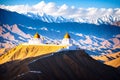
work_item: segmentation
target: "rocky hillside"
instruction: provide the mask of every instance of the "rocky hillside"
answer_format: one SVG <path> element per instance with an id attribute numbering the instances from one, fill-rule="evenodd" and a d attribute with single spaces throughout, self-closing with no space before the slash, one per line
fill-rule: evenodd
<path id="1" fill-rule="evenodd" d="M 19 46 L 11 50 L 7 53 L 1 56 L 0 58 L 1 63 L 6 62 L 6 63 L 0 65 L 0 80 L 14 80 L 12 79 L 19 80 L 120 80 L 120 76 L 119 78 L 120 73 L 115 69 L 114 68 L 103 64 L 93 59 L 86 53 L 82 50 L 71 50 L 54 52 L 59 49 L 61 48 L 59 47 L 52 47 L 48 46 L 44 47 L 36 46 Z M 10 60 L 11 59 L 13 60 Z"/>
<path id="2" fill-rule="evenodd" d="M 15 24 L 10 26 L 8 25 L 3 25 L 1 26 L 0 24 L 0 48 L 12 48 L 17 45 L 21 43 L 25 42 L 32 37 L 30 36 L 32 35 L 24 33 L 21 29 L 19 29 L 18 25 Z"/>

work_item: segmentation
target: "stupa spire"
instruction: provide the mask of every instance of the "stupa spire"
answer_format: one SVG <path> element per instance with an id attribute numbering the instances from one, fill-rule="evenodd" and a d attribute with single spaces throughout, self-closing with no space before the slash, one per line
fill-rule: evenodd
<path id="1" fill-rule="evenodd" d="M 69 40 L 70 36 L 67 32 L 64 36 L 64 38 L 68 38 Z"/>
<path id="2" fill-rule="evenodd" d="M 40 38 L 40 34 L 39 36 L 38 31 L 34 36 L 34 38 Z"/>

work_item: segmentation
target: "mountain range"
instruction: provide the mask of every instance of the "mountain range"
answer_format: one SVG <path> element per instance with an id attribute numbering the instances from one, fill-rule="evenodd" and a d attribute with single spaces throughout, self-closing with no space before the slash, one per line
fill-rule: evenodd
<path id="1" fill-rule="evenodd" d="M 48 15 L 45 13 L 40 13 L 42 14 L 36 13 L 27 12 L 27 13 L 22 14 L 25 15 L 31 18 L 40 20 L 45 22 L 52 23 L 54 22 L 55 23 L 72 22 L 83 23 L 96 24 L 96 25 L 105 24 L 111 24 L 111 25 L 116 22 L 119 22 L 120 21 L 120 17 L 113 16 L 111 15 L 107 15 L 96 18 L 91 18 L 89 19 L 81 17 L 83 18 L 79 17 L 81 18 L 77 17 L 79 18 L 66 18 L 62 16 L 55 17 L 50 15 Z"/>
<path id="2" fill-rule="evenodd" d="M 12 12 L 7 10 L 1 9 L 0 10 L 0 47 L 3 48 L 8 48 L 12 47 L 21 43 L 27 42 L 30 38 L 32 38 L 35 33 L 37 32 L 43 37 L 44 37 L 47 42 L 48 43 L 52 44 L 53 43 L 57 44 L 56 43 L 60 44 L 62 39 L 63 39 L 64 34 L 67 32 L 69 33 L 75 45 L 79 46 L 81 49 L 85 49 L 90 55 L 96 55 L 109 53 L 118 52 L 120 49 L 120 27 L 116 26 L 117 25 L 106 24 L 102 23 L 98 25 L 94 24 L 85 23 L 81 23 L 73 21 L 72 22 L 62 17 L 54 18 L 54 17 L 44 14 L 41 16 L 30 13 L 26 14 L 20 14 L 16 12 Z M 112 16 L 108 18 L 106 17 L 107 19 L 113 21 L 113 22 L 115 21 L 111 19 L 120 20 L 115 18 L 113 18 Z M 52 22 L 53 17 L 54 19 Z M 57 21 L 59 22 L 56 22 Z"/>
<path id="3" fill-rule="evenodd" d="M 16 12 L 8 11 L 9 10 L 0 9 L 0 80 L 120 80 L 120 32 L 119 21 L 116 22 L 117 19 L 113 19 L 107 18 L 108 22 L 103 21 L 102 23 L 93 24 L 89 23 L 93 21 L 89 20 L 88 21 L 90 22 L 80 22 L 72 21 L 63 17 L 60 17 L 56 18 L 52 16 L 45 14 L 42 16 L 35 14 L 20 14 Z M 67 31 L 70 36 L 70 38 L 73 42 L 72 46 L 76 46 L 78 48 L 74 50 L 66 49 L 67 46 L 63 45 L 60 45 L 62 40 Z M 34 45 L 25 44 L 33 37 L 36 32 L 40 33 L 40 37 L 44 38 L 44 39 L 46 43 L 44 44 L 32 44 Z"/>

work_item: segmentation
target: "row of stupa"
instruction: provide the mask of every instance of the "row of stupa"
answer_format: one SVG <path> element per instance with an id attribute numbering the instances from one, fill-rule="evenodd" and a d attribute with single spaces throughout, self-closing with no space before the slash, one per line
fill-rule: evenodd
<path id="1" fill-rule="evenodd" d="M 29 44 L 45 44 L 45 42 L 43 38 L 37 33 L 36 33 L 33 38 L 28 41 Z M 62 40 L 61 44 L 66 45 L 72 45 L 73 43 L 73 41 L 72 41 L 70 36 L 67 32 L 64 36 L 63 40 Z"/>

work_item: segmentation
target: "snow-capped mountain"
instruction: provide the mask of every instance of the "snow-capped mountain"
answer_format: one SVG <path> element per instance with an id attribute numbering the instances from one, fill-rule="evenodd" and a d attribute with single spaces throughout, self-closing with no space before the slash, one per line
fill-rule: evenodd
<path id="1" fill-rule="evenodd" d="M 68 19 L 61 16 L 56 17 L 49 15 L 48 15 L 45 13 L 40 14 L 36 13 L 35 14 L 33 13 L 28 12 L 28 13 L 22 15 L 25 15 L 31 18 L 40 20 L 44 22 L 52 23 L 52 22 L 56 23 L 69 22 L 76 22 L 72 19 Z"/>
<path id="2" fill-rule="evenodd" d="M 45 13 L 40 14 L 38 13 L 32 13 L 28 12 L 23 15 L 25 15 L 34 19 L 36 19 L 40 20 L 44 22 L 52 23 L 52 22 L 56 23 L 69 22 L 85 23 L 96 24 L 96 25 L 105 24 L 111 24 L 111 25 L 116 22 L 120 21 L 120 17 L 116 16 L 109 15 L 105 15 L 100 17 L 92 18 L 81 17 L 73 18 L 68 18 L 61 16 L 56 17 L 54 16 L 48 15 Z"/>
<path id="3" fill-rule="evenodd" d="M 1 10 L 2 9 L 5 9 L 10 11 L 20 13 L 18 14 L 23 14 L 27 16 L 34 18 L 32 19 L 37 19 L 41 20 L 45 22 L 51 23 L 53 22 L 57 23 L 66 22 L 72 22 L 83 23 L 98 24 L 96 25 L 105 24 L 113 24 L 115 22 L 120 21 L 120 8 L 93 8 L 95 7 L 87 8 L 77 8 L 73 6 L 70 7 L 65 4 L 60 6 L 57 6 L 53 3 L 46 3 L 43 1 L 41 1 L 41 2 L 37 4 L 32 6 L 28 5 L 16 5 L 12 6 L 0 5 Z"/>
<path id="4" fill-rule="evenodd" d="M 87 51 L 88 51 L 89 54 L 94 55 L 109 53 L 120 51 L 120 27 L 117 27 L 113 25 L 109 25 L 101 24 L 103 25 L 98 25 L 83 23 L 70 22 L 62 23 L 51 23 L 45 22 L 35 18 L 28 17 L 24 15 L 19 14 L 15 12 L 5 11 L 7 10 L 0 9 L 0 47 L 12 47 L 12 45 L 14 46 L 24 42 L 26 42 L 37 32 L 42 36 L 44 37 L 48 44 L 49 43 L 56 43 L 60 44 L 62 39 L 66 32 L 68 32 L 70 35 L 74 43 L 74 44 L 79 46 L 79 48 L 84 49 Z"/>

